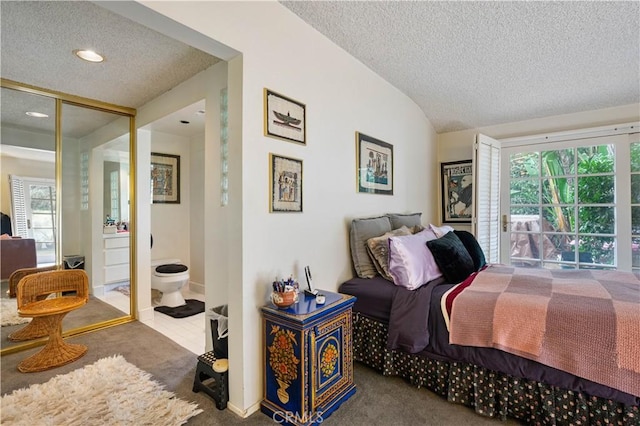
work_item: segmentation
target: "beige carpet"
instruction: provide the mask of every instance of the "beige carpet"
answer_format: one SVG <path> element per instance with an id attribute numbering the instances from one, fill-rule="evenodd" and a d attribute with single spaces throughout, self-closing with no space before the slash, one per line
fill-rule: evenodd
<path id="1" fill-rule="evenodd" d="M 0 424 L 5 425 L 56 425 L 79 426 L 105 424 L 114 425 L 142 425 L 169 426 L 185 424 L 188 419 L 202 412 L 198 405 L 175 397 L 174 393 L 164 390 L 164 386 L 150 379 L 151 375 L 129 363 L 120 354 L 100 359 L 94 363 L 65 374 L 55 376 L 45 383 L 32 385 L 27 388 L 18 389 L 2 397 L 0 404 L 1 411 Z"/>

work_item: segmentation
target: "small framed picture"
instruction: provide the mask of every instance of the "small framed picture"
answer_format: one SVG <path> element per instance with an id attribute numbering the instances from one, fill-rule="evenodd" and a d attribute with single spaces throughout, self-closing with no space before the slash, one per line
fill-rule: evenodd
<path id="1" fill-rule="evenodd" d="M 306 126 L 305 105 L 290 98 L 284 96 L 265 88 L 264 91 L 264 130 L 265 136 L 277 138 L 306 145 Z"/>
<path id="2" fill-rule="evenodd" d="M 444 223 L 471 223 L 473 208 L 472 204 L 473 194 L 473 189 L 472 160 L 441 163 L 442 196 L 442 218 Z"/>
<path id="3" fill-rule="evenodd" d="M 303 212 L 303 161 L 270 153 L 269 159 L 270 167 L 270 212 Z"/>
<path id="4" fill-rule="evenodd" d="M 167 154 L 157 153 L 151 152 L 151 181 L 152 203 L 180 203 L 180 156 Z"/>
<path id="5" fill-rule="evenodd" d="M 379 194 L 393 195 L 393 145 L 379 140 L 356 131 L 356 148 L 357 192 L 361 192 Z"/>

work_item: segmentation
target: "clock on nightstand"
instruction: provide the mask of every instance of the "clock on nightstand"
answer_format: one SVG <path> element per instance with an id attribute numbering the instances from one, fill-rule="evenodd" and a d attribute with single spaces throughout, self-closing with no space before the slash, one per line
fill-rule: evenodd
<path id="1" fill-rule="evenodd" d="M 323 291 L 324 304 L 317 303 L 316 297 L 300 295 L 300 300 L 289 308 L 281 309 L 272 304 L 262 307 L 263 320 L 265 373 L 264 377 L 265 397 L 261 404 L 261 411 L 280 424 L 305 425 L 319 424 L 356 392 L 353 380 L 352 329 L 352 306 L 357 298 L 343 294 Z"/>

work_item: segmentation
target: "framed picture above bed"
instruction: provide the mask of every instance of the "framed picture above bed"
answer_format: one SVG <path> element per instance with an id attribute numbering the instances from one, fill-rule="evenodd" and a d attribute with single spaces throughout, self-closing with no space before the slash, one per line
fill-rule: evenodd
<path id="1" fill-rule="evenodd" d="M 393 195 L 393 145 L 356 131 L 356 167 L 357 175 L 356 180 L 357 188 L 357 192 L 361 192 L 378 194 Z"/>
<path id="2" fill-rule="evenodd" d="M 472 160 L 441 163 L 442 199 L 442 219 L 443 223 L 471 223 L 473 208 L 472 202 L 473 196 L 473 191 Z"/>
<path id="3" fill-rule="evenodd" d="M 303 212 L 303 180 L 302 171 L 303 161 L 270 153 L 269 160 L 270 180 L 269 178 L 270 190 L 270 212 Z"/>
<path id="4" fill-rule="evenodd" d="M 284 96 L 265 88 L 264 91 L 264 132 L 265 136 L 277 138 L 306 145 L 306 106 L 299 102 Z"/>

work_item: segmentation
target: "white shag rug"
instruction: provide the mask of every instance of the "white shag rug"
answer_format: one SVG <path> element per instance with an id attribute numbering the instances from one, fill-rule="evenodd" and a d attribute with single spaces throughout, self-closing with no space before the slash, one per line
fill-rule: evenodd
<path id="1" fill-rule="evenodd" d="M 1 319 L 0 326 L 8 326 L 21 324 L 26 323 L 31 321 L 31 318 L 25 318 L 18 316 L 17 311 L 17 300 L 14 298 L 6 298 L 2 297 L 0 309 L 1 307 L 0 315 Z"/>
<path id="2" fill-rule="evenodd" d="M 188 419 L 202 412 L 197 405 L 177 398 L 174 393 L 164 390 L 162 385 L 150 379 L 151 375 L 129 363 L 120 354 L 101 359 L 92 364 L 63 375 L 59 375 L 42 384 L 34 384 L 28 388 L 18 389 L 0 399 L 0 425 L 58 425 L 75 426 L 98 425 L 135 425 L 174 426 L 185 424 Z"/>

